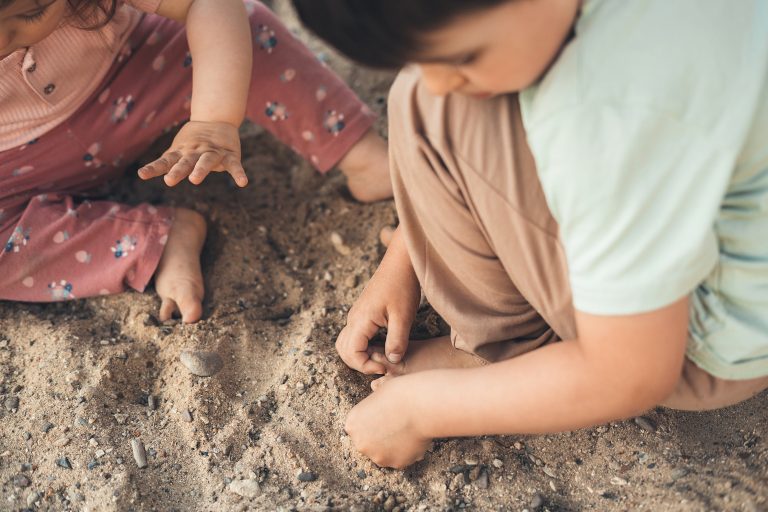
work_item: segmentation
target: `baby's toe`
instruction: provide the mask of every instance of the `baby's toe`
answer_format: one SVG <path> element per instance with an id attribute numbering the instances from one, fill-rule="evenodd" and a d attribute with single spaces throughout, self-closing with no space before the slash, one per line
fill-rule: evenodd
<path id="1" fill-rule="evenodd" d="M 159 321 L 164 322 L 171 319 L 173 315 L 178 309 L 176 302 L 170 298 L 162 298 L 160 307 L 159 312 Z"/>

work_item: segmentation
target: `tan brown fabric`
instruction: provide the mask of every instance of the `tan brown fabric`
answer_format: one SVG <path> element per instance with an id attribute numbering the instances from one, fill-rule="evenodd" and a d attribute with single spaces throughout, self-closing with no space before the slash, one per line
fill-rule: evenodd
<path id="1" fill-rule="evenodd" d="M 714 377 L 690 360 L 686 359 L 679 383 L 673 394 L 660 405 L 673 409 L 697 411 L 715 409 L 729 406 L 750 398 L 768 388 L 768 376 L 755 379 L 743 380 L 726 380 Z"/>
<path id="2" fill-rule="evenodd" d="M 389 107 L 391 158 L 393 165 L 393 183 L 400 220 L 412 261 L 425 293 L 433 307 L 451 325 L 453 345 L 492 361 L 513 357 L 556 339 L 576 336 L 564 254 L 557 238 L 557 226 L 546 205 L 531 153 L 526 145 L 516 96 L 509 96 L 483 101 L 459 95 L 436 98 L 418 85 L 418 75 L 413 71 L 404 71 L 393 86 Z"/>
<path id="3" fill-rule="evenodd" d="M 564 251 L 559 243 L 557 222 L 551 217 L 536 171 L 535 162 L 526 142 L 517 96 L 511 95 L 482 100 L 456 94 L 443 97 L 432 96 L 419 83 L 417 70 L 403 70 L 393 86 L 389 103 L 389 129 L 393 187 L 403 235 L 418 279 L 431 305 L 450 324 L 453 346 L 493 362 L 513 357 L 560 339 L 577 337 Z M 670 406 L 683 409 L 718 407 L 745 399 L 768 386 L 768 377 L 762 384 L 717 380 L 687 360 L 680 385 L 669 401 Z"/>

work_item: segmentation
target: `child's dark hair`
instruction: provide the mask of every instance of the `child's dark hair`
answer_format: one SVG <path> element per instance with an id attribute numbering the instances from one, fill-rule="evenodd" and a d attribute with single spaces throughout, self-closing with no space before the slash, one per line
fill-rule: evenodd
<path id="1" fill-rule="evenodd" d="M 457 16 L 500 4 L 508 0 L 292 0 L 302 22 L 315 33 L 349 57 L 365 65 L 382 68 L 397 68 L 418 58 L 422 45 L 420 38 L 427 32 L 438 29 L 453 21 Z"/>
<path id="2" fill-rule="evenodd" d="M 78 26 L 83 29 L 92 30 L 100 28 L 107 24 L 114 16 L 117 10 L 118 4 L 118 0 L 66 0 L 70 9 L 70 18 L 77 21 Z M 16 0 L 0 0 L 0 9 L 4 8 L 12 4 Z"/>

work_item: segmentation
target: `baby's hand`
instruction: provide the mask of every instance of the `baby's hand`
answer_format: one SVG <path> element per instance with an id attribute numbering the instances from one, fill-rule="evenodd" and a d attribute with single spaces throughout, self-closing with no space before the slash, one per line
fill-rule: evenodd
<path id="1" fill-rule="evenodd" d="M 140 177 L 145 180 L 164 175 L 164 181 L 169 186 L 174 186 L 186 178 L 195 185 L 202 183 L 209 173 L 227 171 L 239 187 L 246 187 L 248 180 L 241 163 L 241 152 L 238 128 L 227 122 L 212 122 L 190 121 L 183 126 L 175 137 L 171 146 L 161 157 L 138 170 Z"/>

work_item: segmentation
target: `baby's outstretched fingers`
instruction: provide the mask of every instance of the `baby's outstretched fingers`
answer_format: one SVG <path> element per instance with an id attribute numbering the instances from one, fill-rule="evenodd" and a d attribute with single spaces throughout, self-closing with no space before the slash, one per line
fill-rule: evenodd
<path id="1" fill-rule="evenodd" d="M 170 169 L 177 163 L 181 156 L 180 152 L 176 151 L 169 151 L 161 156 L 161 157 L 140 168 L 138 172 L 140 178 L 146 180 L 161 176 L 167 174 Z"/>
<path id="2" fill-rule="evenodd" d="M 224 158 L 224 166 L 232 177 L 238 187 L 245 187 L 248 183 L 248 179 L 240 159 L 231 155 L 229 155 Z"/>
<path id="3" fill-rule="evenodd" d="M 198 153 L 185 153 L 173 166 L 164 177 L 164 181 L 168 186 L 173 187 L 188 177 L 194 168 L 200 156 Z"/>
<path id="4" fill-rule="evenodd" d="M 189 181 L 196 185 L 202 183 L 209 173 L 218 169 L 224 157 L 219 152 L 213 151 L 207 151 L 201 155 L 189 176 Z"/>

